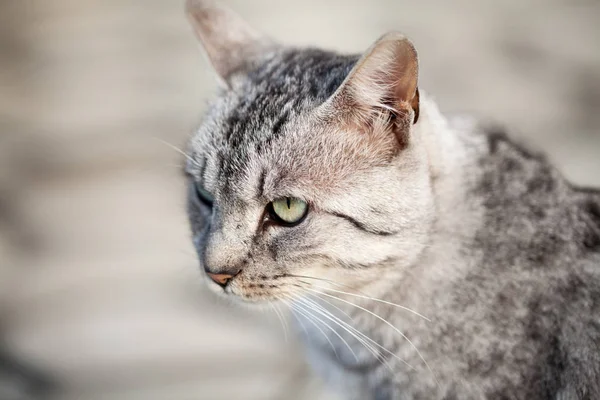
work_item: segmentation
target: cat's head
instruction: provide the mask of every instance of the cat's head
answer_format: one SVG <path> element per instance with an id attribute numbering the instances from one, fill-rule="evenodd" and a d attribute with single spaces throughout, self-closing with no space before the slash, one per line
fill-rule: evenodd
<path id="1" fill-rule="evenodd" d="M 418 67 L 416 51 L 410 41 L 398 33 L 386 34 L 361 56 L 348 56 L 315 49 L 295 49 L 277 44 L 252 29 L 234 13 L 210 1 L 190 0 L 187 9 L 194 28 L 222 85 L 219 95 L 211 104 L 200 127 L 189 142 L 187 171 L 189 176 L 189 215 L 196 249 L 209 286 L 215 291 L 250 302 L 289 298 L 305 291 L 316 290 L 331 283 L 359 285 L 383 281 L 413 263 L 426 244 L 433 208 L 427 157 L 415 132 L 419 117 Z"/>

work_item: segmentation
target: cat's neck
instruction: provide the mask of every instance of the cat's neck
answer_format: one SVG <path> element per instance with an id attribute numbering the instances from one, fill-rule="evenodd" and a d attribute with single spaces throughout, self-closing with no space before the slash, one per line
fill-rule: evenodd
<path id="1" fill-rule="evenodd" d="M 431 184 L 436 207 L 436 217 L 437 225 L 433 231 L 446 229 L 454 231 L 464 225 L 465 218 L 470 218 L 479 206 L 471 204 L 471 197 L 468 193 L 470 182 L 477 178 L 478 170 L 476 166 L 481 157 L 486 145 L 482 135 L 476 134 L 478 123 L 474 118 L 457 116 L 448 118 L 441 113 L 436 103 L 426 94 L 422 94 L 421 116 L 414 128 L 412 139 L 423 149 L 424 155 L 427 159 Z"/>
<path id="2" fill-rule="evenodd" d="M 429 243 L 417 264 L 412 267 L 409 276 L 405 276 L 421 295 L 431 288 L 441 288 L 445 285 L 439 279 L 447 283 L 465 273 L 465 264 L 460 250 L 464 243 L 470 241 L 478 230 L 483 220 L 484 211 L 479 198 L 469 194 L 472 183 L 477 180 L 481 170 L 477 166 L 486 146 L 483 136 L 476 133 L 478 128 L 478 121 L 471 117 L 448 117 L 441 113 L 436 103 L 426 94 L 421 95 L 421 116 L 413 131 L 413 137 L 424 150 L 428 159 L 431 184 L 435 206 L 435 218 L 430 232 Z"/>
<path id="3" fill-rule="evenodd" d="M 432 288 L 444 287 L 438 280 L 441 276 L 448 284 L 454 276 L 458 278 L 463 274 L 465 264 L 461 262 L 460 249 L 465 241 L 469 241 L 482 223 L 484 210 L 478 199 L 468 194 L 471 184 L 477 177 L 478 171 L 477 164 L 485 145 L 481 135 L 474 134 L 477 129 L 477 120 L 467 117 L 447 117 L 441 113 L 436 103 L 426 93 L 421 93 L 421 111 L 419 121 L 415 124 L 411 139 L 419 149 L 422 156 L 427 158 L 431 188 L 434 199 L 434 215 L 428 239 L 428 243 L 414 265 L 396 269 L 389 274 L 398 273 L 397 278 L 371 284 L 372 293 L 382 293 L 399 290 L 397 285 L 403 285 L 402 291 L 408 292 L 405 287 L 419 288 L 411 292 L 423 294 Z"/>
<path id="4" fill-rule="evenodd" d="M 470 162 L 476 155 L 473 151 L 473 143 L 464 143 L 474 139 L 468 134 L 475 129 L 476 121 L 470 117 L 455 117 L 449 118 L 441 113 L 436 102 L 426 93 L 420 92 L 421 103 L 419 121 L 413 126 L 412 139 L 425 149 L 428 159 L 432 179 L 435 183 L 440 177 L 454 175 L 463 170 L 464 162 Z"/>

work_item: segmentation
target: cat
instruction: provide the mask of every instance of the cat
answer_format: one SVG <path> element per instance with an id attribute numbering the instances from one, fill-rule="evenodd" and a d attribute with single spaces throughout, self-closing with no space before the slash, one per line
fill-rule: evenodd
<path id="1" fill-rule="evenodd" d="M 563 178 L 544 157 L 511 141 L 502 130 L 467 117 L 442 115 L 432 98 L 418 87 L 418 59 L 414 44 L 397 32 L 386 33 L 362 55 L 346 55 L 318 49 L 285 47 L 253 29 L 232 11 L 211 1 L 188 0 L 187 14 L 222 87 L 187 146 L 188 210 L 194 244 L 207 286 L 218 295 L 249 305 L 280 301 L 291 308 L 309 360 L 319 374 L 346 399 L 377 400 L 408 399 L 600 399 L 600 191 L 577 187 Z"/>

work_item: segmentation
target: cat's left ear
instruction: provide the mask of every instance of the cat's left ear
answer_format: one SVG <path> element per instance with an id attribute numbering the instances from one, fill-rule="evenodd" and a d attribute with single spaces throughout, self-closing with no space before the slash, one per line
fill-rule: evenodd
<path id="1" fill-rule="evenodd" d="M 382 117 L 386 119 L 389 128 L 393 131 L 401 145 L 407 144 L 410 126 L 418 121 L 419 113 L 418 70 L 418 59 L 416 50 L 412 43 L 400 33 L 390 32 L 380 38 L 371 47 L 360 59 L 337 90 L 323 106 L 327 111 L 364 130 L 373 129 L 374 126 L 380 127 Z"/>
<path id="2" fill-rule="evenodd" d="M 239 16 L 235 12 L 212 0 L 186 0 L 186 12 L 197 35 L 210 61 L 218 75 L 226 86 L 230 85 L 232 77 L 237 73 L 247 70 L 257 58 L 274 46 L 273 42 L 250 26 Z"/>

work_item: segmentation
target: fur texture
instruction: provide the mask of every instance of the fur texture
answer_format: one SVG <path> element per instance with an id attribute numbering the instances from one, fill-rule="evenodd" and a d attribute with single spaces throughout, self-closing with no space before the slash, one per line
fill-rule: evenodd
<path id="1" fill-rule="evenodd" d="M 194 240 L 202 267 L 211 273 L 229 273 L 236 276 L 223 288 L 207 279 L 208 286 L 218 294 L 248 302 L 283 301 L 293 309 L 314 368 L 349 399 L 600 399 L 600 192 L 573 187 L 543 158 L 511 142 L 501 131 L 465 118 L 443 116 L 427 95 L 417 90 L 417 62 L 415 48 L 402 36 L 392 33 L 379 40 L 362 57 L 312 49 L 294 49 L 275 44 L 246 27 L 232 12 L 203 1 L 190 1 L 187 9 L 224 86 L 188 145 L 189 211 Z M 309 212 L 301 224 L 291 227 L 269 223 L 265 209 L 271 201 L 284 197 L 297 197 L 309 203 Z M 194 187 L 200 186 L 214 197 L 212 207 L 200 201 Z M 246 56 L 236 52 L 229 65 L 227 54 L 242 43 Z"/>

